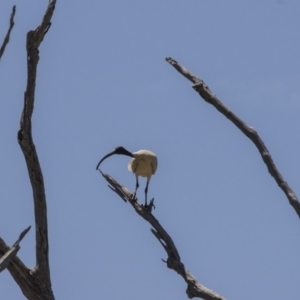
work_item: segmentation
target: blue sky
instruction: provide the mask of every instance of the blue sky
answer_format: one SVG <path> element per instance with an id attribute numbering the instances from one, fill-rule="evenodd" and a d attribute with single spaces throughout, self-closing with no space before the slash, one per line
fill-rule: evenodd
<path id="1" fill-rule="evenodd" d="M 201 283 L 231 300 L 294 299 L 300 294 L 299 270 L 300 266 L 300 220 L 268 172 L 253 144 L 234 126 L 211 106 L 204 102 L 192 88 L 190 83 L 165 61 L 165 57 L 172 57 L 200 77 L 223 102 L 248 124 L 257 130 L 268 147 L 279 170 L 295 192 L 299 194 L 300 154 L 299 132 L 300 122 L 300 59 L 299 18 L 300 2 L 295 0 L 235 1 L 128 1 L 58 1 L 50 29 L 41 45 L 33 123 L 33 135 L 44 176 L 47 196 L 52 284 L 56 299 L 144 299 L 186 299 L 186 285 L 176 273 L 168 269 L 160 259 L 167 259 L 164 250 L 151 233 L 149 224 L 137 216 L 133 209 L 109 189 L 103 179 L 94 169 L 102 155 L 121 145 L 132 151 L 148 149 L 158 154 L 158 171 L 149 184 L 149 197 L 155 197 L 156 207 L 154 214 L 172 237 L 180 253 L 182 261 Z M 32 193 L 23 156 L 16 139 L 26 82 L 26 60 L 25 43 L 26 33 L 39 25 L 48 1 L 7 1 L 1 3 L 0 24 L 0 39 L 5 35 L 12 6 L 18 6 L 10 42 L 0 63 L 1 109 L 0 113 L 1 157 L 1 189 L 0 236 L 11 245 L 25 227 L 34 224 Z M 129 157 L 114 156 L 102 163 L 103 170 L 133 191 L 135 184 L 134 176 L 126 170 Z M 25 297 L 6 270 L 0 276 L 1 298 L 8 300 L 21 300 Z M 34 228 L 22 242 L 19 256 L 28 267 L 35 265 Z M 145 180 L 140 180 L 139 198 L 142 203 Z"/>

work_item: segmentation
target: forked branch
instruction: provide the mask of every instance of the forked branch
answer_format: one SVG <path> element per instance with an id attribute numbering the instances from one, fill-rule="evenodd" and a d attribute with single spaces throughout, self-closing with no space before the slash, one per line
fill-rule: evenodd
<path id="1" fill-rule="evenodd" d="M 22 231 L 18 239 L 11 248 L 2 255 L 2 258 L 0 255 L 0 273 L 4 270 L 5 270 L 17 253 L 19 251 L 20 247 L 19 245 L 21 241 L 30 229 L 31 227 L 30 225 L 29 227 Z"/>
<path id="2" fill-rule="evenodd" d="M 40 299 L 49 300 L 54 300 L 51 284 L 48 251 L 49 251 L 47 221 L 47 211 L 44 182 L 42 173 L 32 136 L 32 126 L 31 119 L 33 111 L 36 81 L 37 67 L 39 59 L 39 47 L 51 24 L 51 20 L 55 7 L 56 0 L 49 0 L 48 6 L 42 21 L 40 25 L 34 30 L 28 32 L 26 45 L 27 55 L 27 85 L 24 97 L 24 105 L 21 117 L 20 126 L 18 133 L 18 141 L 24 155 L 28 171 L 33 193 L 35 220 L 36 246 L 36 266 L 32 269 L 28 269 L 16 255 L 14 254 L 6 267 L 21 289 L 26 298 L 32 300 Z M 0 254 L 5 255 L 10 249 L 0 237 Z M 19 247 L 18 242 L 14 245 L 16 250 Z M 23 237 L 24 233 L 20 235 L 20 239 Z"/>
<path id="3" fill-rule="evenodd" d="M 27 288 L 26 287 L 30 286 L 32 281 L 32 279 L 30 273 L 30 269 L 26 267 L 16 254 L 14 254 L 11 259 L 10 263 L 7 266 L 7 268 L 10 273 L 16 282 L 20 287 L 25 295 L 28 295 L 28 293 L 25 293 Z M 0 237 L 0 257 L 3 256 L 11 250 L 11 249 Z"/>
<path id="4" fill-rule="evenodd" d="M 125 187 L 119 184 L 115 179 L 99 170 L 102 175 L 107 181 L 109 183 L 109 187 L 117 194 L 126 202 L 128 201 L 139 215 L 144 219 L 152 225 L 151 231 L 158 240 L 165 250 L 168 256 L 167 263 L 168 268 L 172 269 L 182 276 L 187 284 L 187 288 L 186 292 L 189 298 L 195 298 L 193 297 L 201 298 L 207 300 L 226 300 L 223 297 L 199 283 L 193 275 L 186 269 L 184 265 L 181 261 L 178 251 L 172 239 L 159 222 L 151 213 L 148 209 L 141 205 L 137 200 L 132 198 L 133 193 L 132 193 Z"/>
<path id="5" fill-rule="evenodd" d="M 300 204 L 298 199 L 295 193 L 284 179 L 278 170 L 271 156 L 269 151 L 263 141 L 260 137 L 255 129 L 249 126 L 237 116 L 229 109 L 216 97 L 205 83 L 200 79 L 194 75 L 172 58 L 169 57 L 165 59 L 180 73 L 189 80 L 194 83 L 193 87 L 205 101 L 212 105 L 240 129 L 254 144 L 260 153 L 263 160 L 267 167 L 269 172 L 279 186 L 285 194 L 290 204 L 294 209 L 300 218 Z"/>

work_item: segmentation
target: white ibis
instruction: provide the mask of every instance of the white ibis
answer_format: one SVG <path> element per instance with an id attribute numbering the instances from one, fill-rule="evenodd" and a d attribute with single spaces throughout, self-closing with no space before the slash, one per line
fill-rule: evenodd
<path id="1" fill-rule="evenodd" d="M 138 178 L 139 176 L 146 177 L 147 181 L 145 191 L 145 207 L 148 207 L 147 200 L 148 186 L 152 175 L 154 175 L 156 171 L 158 162 L 156 155 L 152 152 L 148 150 L 140 150 L 136 152 L 130 152 L 123 147 L 117 147 L 117 148 L 103 157 L 97 165 L 96 170 L 98 169 L 103 160 L 104 160 L 110 156 L 116 154 L 124 155 L 132 157 L 132 158 L 128 165 L 128 170 L 133 172 L 136 177 L 136 185 L 134 194 L 133 198 L 135 197 L 137 190 L 139 186 Z M 150 206 L 154 205 L 151 201 Z"/>

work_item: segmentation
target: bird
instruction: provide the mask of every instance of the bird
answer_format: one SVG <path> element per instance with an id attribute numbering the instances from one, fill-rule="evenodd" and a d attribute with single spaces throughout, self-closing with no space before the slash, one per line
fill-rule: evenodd
<path id="1" fill-rule="evenodd" d="M 144 192 L 145 192 L 145 207 L 148 208 L 147 200 L 147 196 L 149 183 L 151 178 L 155 173 L 158 165 L 158 161 L 156 155 L 152 152 L 148 150 L 140 150 L 136 152 L 131 152 L 121 146 L 119 146 L 112 151 L 105 155 L 96 166 L 96 170 L 98 170 L 100 165 L 104 160 L 110 156 L 115 154 L 124 155 L 128 156 L 132 158 L 128 165 L 128 170 L 133 172 L 136 177 L 136 185 L 134 193 L 132 198 L 135 198 L 136 194 L 139 184 L 138 178 L 139 176 L 148 178 Z M 151 201 L 150 210 L 153 205 L 153 201 Z"/>

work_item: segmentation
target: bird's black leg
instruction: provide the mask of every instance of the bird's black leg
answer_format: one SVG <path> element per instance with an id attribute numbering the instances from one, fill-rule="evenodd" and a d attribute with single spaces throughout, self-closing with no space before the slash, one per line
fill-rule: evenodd
<path id="1" fill-rule="evenodd" d="M 145 207 L 147 207 L 147 195 L 149 182 L 148 180 L 146 185 L 145 192 Z"/>
<path id="2" fill-rule="evenodd" d="M 136 180 L 136 185 L 135 190 L 133 195 L 133 199 L 136 197 L 136 193 L 139 186 L 138 177 L 137 175 Z"/>

